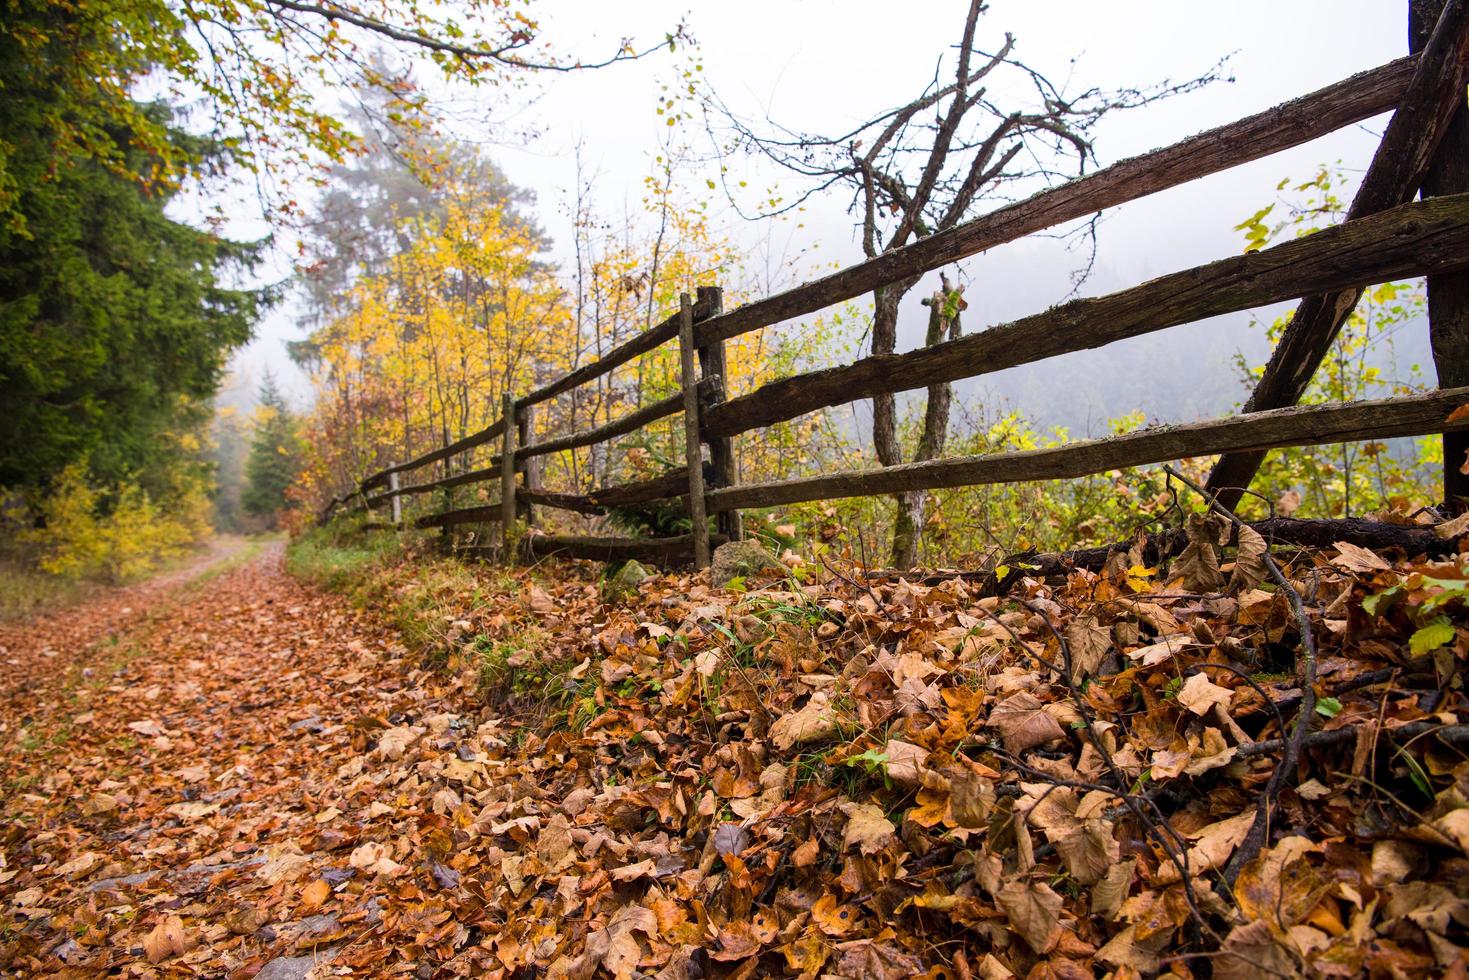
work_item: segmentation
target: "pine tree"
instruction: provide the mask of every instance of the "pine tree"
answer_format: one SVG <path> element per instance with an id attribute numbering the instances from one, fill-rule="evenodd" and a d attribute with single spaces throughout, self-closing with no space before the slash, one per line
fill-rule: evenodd
<path id="1" fill-rule="evenodd" d="M 271 375 L 267 375 L 260 391 L 260 406 L 257 412 L 255 430 L 245 468 L 245 486 L 241 495 L 241 503 L 248 514 L 269 519 L 273 527 L 279 513 L 288 506 L 286 492 L 296 479 L 300 466 L 297 419 L 291 412 Z"/>
<path id="2" fill-rule="evenodd" d="M 167 207 L 181 190 L 177 178 L 206 175 L 224 148 L 174 128 L 175 115 L 166 105 L 134 103 L 123 89 L 111 92 L 85 72 L 96 61 L 130 56 L 86 5 L 22 0 L 0 16 L 0 254 L 0 486 L 19 491 L 45 491 L 66 468 L 85 461 L 93 480 L 109 485 L 139 478 L 156 500 L 170 473 L 194 465 L 196 453 L 178 452 L 173 433 L 197 433 L 210 417 L 210 402 L 232 350 L 247 341 L 264 295 L 227 285 L 259 251 L 170 218 Z M 196 162 L 186 175 L 162 167 L 159 155 L 185 155 Z M 74 146 L 83 131 L 89 151 Z M 169 145 L 149 143 L 150 131 Z"/>

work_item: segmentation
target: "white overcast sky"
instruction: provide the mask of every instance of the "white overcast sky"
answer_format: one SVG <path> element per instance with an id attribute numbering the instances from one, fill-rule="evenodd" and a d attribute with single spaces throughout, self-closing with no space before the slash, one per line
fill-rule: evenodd
<path id="1" fill-rule="evenodd" d="M 1229 54 L 1228 81 L 1115 118 L 1102 127 L 1095 145 L 1102 165 L 1259 110 L 1406 54 L 1406 0 L 1235 0 L 1226 4 L 1149 0 L 993 0 L 982 24 L 984 45 L 1010 30 L 1018 39 L 1017 55 L 1056 77 L 1105 88 L 1192 77 Z M 752 0 L 691 3 L 547 0 L 537 5 L 546 37 L 559 47 L 595 56 L 628 35 L 647 41 L 684 19 L 700 43 L 707 76 L 724 98 L 748 115 L 765 114 L 790 126 L 829 133 L 911 98 L 933 74 L 936 60 L 955 41 L 967 4 L 953 0 Z M 570 238 L 563 209 L 574 184 L 573 149 L 581 143 L 586 164 L 598 174 L 599 201 L 610 212 L 637 200 L 663 128 L 652 107 L 673 63 L 667 56 L 599 71 L 546 79 L 535 102 L 513 110 L 500 103 L 455 101 L 459 131 L 483 137 L 510 180 L 537 192 L 539 220 L 557 243 L 553 258 Z M 1098 269 L 1086 292 L 1107 291 L 1239 251 L 1240 239 L 1231 226 L 1272 198 L 1280 178 L 1309 176 L 1318 163 L 1340 159 L 1351 168 L 1365 167 L 1384 121 L 1378 119 L 1282 154 L 1117 209 L 1102 224 Z M 967 261 L 970 331 L 1045 307 L 1065 296 L 1077 257 L 1047 240 L 1028 240 Z M 836 195 L 811 208 L 804 231 L 826 261 L 858 257 L 845 198 Z M 1209 370 L 1228 372 L 1245 316 L 1165 332 L 1163 346 L 1197 347 Z M 305 388 L 285 364 L 284 341 L 300 335 L 289 303 L 273 313 L 239 363 L 251 375 L 269 363 L 301 395 Z M 1092 395 L 1089 409 L 1104 416 L 1134 407 L 1194 415 L 1218 410 L 1217 402 L 1150 407 L 1146 387 L 1122 384 L 1112 396 Z M 1085 352 L 1049 364 L 1048 370 L 1089 371 Z M 1003 381 L 984 393 L 1023 400 L 1027 385 Z M 526 125 L 543 133 L 529 145 L 519 145 L 507 134 Z M 758 230 L 730 219 L 735 235 L 756 241 Z M 1100 362 L 1112 369 L 1128 356 L 1125 349 Z"/>

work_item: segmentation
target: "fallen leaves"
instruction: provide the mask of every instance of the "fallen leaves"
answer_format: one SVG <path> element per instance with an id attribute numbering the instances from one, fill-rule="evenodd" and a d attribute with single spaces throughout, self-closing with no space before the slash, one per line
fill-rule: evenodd
<path id="1" fill-rule="evenodd" d="M 1032 694 L 1023 691 L 1012 695 L 996 705 L 990 712 L 988 724 L 999 731 L 1007 753 L 1018 754 L 1064 737 L 1065 733 L 1055 719 L 1047 713 L 1043 704 Z"/>
<path id="2" fill-rule="evenodd" d="M 1306 752 L 1272 809 L 1266 843 L 1231 886 L 1220 874 L 1240 852 L 1284 737 L 1300 720 L 1296 622 L 1264 567 L 1265 541 L 1195 520 L 1189 557 L 1143 565 L 1141 545 L 1102 572 L 1018 582 L 998 598 L 963 580 L 862 582 L 858 574 L 748 577 L 739 592 L 714 591 L 701 576 L 656 575 L 620 604 L 606 604 L 592 569 L 551 565 L 511 576 L 454 565 L 389 568 L 373 586 L 387 593 L 426 573 L 446 576 L 432 659 L 419 660 L 371 622 L 337 611 L 334 602 L 255 571 L 171 622 L 152 648 L 80 705 L 58 696 L 37 711 L 90 719 L 78 743 L 13 799 L 36 832 L 5 838 L 0 886 L 14 929 L 0 965 L 21 973 L 158 969 L 213 975 L 324 949 L 343 975 L 408 975 L 426 965 L 444 976 L 662 977 L 837 976 L 1129 976 L 1209 963 L 1217 976 L 1264 966 L 1290 974 L 1428 976 L 1452 970 L 1469 929 L 1463 870 L 1469 860 L 1469 740 L 1440 734 L 1469 716 L 1463 693 L 1465 558 L 1432 564 L 1343 548 L 1274 556 L 1307 599 L 1321 673 Z M 1408 638 L 1442 616 L 1441 643 L 1417 654 Z"/>
<path id="3" fill-rule="evenodd" d="M 300 906 L 303 912 L 311 912 L 321 907 L 331 895 L 331 884 L 323 879 L 316 879 L 307 886 L 300 895 Z"/>
<path id="4" fill-rule="evenodd" d="M 376 842 L 369 842 L 356 847 L 350 854 L 348 862 L 351 867 L 369 874 L 377 875 L 394 876 L 403 870 L 403 866 L 392 859 L 392 848 L 387 844 Z"/>
<path id="5" fill-rule="evenodd" d="M 838 729 L 838 715 L 826 692 L 817 690 L 801 709 L 783 714 L 770 728 L 770 738 L 781 751 L 788 752 L 795 746 L 828 738 Z"/>
<path id="6" fill-rule="evenodd" d="M 871 804 L 845 803 L 841 808 L 848 818 L 843 834 L 843 847 L 847 849 L 857 848 L 862 854 L 874 854 L 893 840 L 896 828 L 880 807 Z"/>
<path id="7" fill-rule="evenodd" d="M 1018 879 L 1009 882 L 995 896 L 997 905 L 1005 914 L 1011 926 L 1035 953 L 1044 954 L 1055 948 L 1063 932 L 1060 916 L 1063 905 L 1063 898 L 1045 883 Z"/>
<path id="8" fill-rule="evenodd" d="M 1197 715 L 1201 717 L 1218 708 L 1227 711 L 1234 695 L 1231 689 L 1212 683 L 1203 671 L 1190 676 L 1183 684 L 1177 694 L 1178 703 Z"/>
<path id="9" fill-rule="evenodd" d="M 169 915 L 155 926 L 143 939 L 143 949 L 149 962 L 156 965 L 174 956 L 182 956 L 189 947 L 189 938 L 181 918 L 176 915 Z"/>

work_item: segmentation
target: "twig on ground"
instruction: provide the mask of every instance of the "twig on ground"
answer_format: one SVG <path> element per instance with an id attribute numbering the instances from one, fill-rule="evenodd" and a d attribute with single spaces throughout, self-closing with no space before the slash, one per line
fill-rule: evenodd
<path id="1" fill-rule="evenodd" d="M 1267 837 L 1274 805 L 1286 781 L 1296 769 L 1316 702 L 1317 659 L 1314 638 L 1301 596 L 1271 557 L 1268 546 L 1262 554 L 1262 559 L 1272 580 L 1288 596 L 1299 631 L 1301 655 L 1300 672 L 1302 696 L 1295 727 L 1284 743 L 1284 752 L 1259 798 L 1254 822 L 1225 870 L 1225 880 L 1232 886 L 1242 868 L 1258 855 Z M 1163 471 L 1199 494 L 1211 509 L 1228 520 L 1237 532 L 1245 524 L 1232 510 L 1219 503 L 1218 498 L 1168 465 Z"/>

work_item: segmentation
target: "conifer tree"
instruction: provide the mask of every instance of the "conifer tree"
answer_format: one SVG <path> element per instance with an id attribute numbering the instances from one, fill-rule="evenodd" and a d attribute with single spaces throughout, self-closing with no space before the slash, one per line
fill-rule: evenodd
<path id="1" fill-rule="evenodd" d="M 241 503 L 247 513 L 255 517 L 268 518 L 273 528 L 280 512 L 288 507 L 286 492 L 295 480 L 300 466 L 297 418 L 290 410 L 273 377 L 267 374 L 260 391 L 260 406 L 257 412 L 255 430 L 245 468 L 245 485 L 241 497 Z"/>

